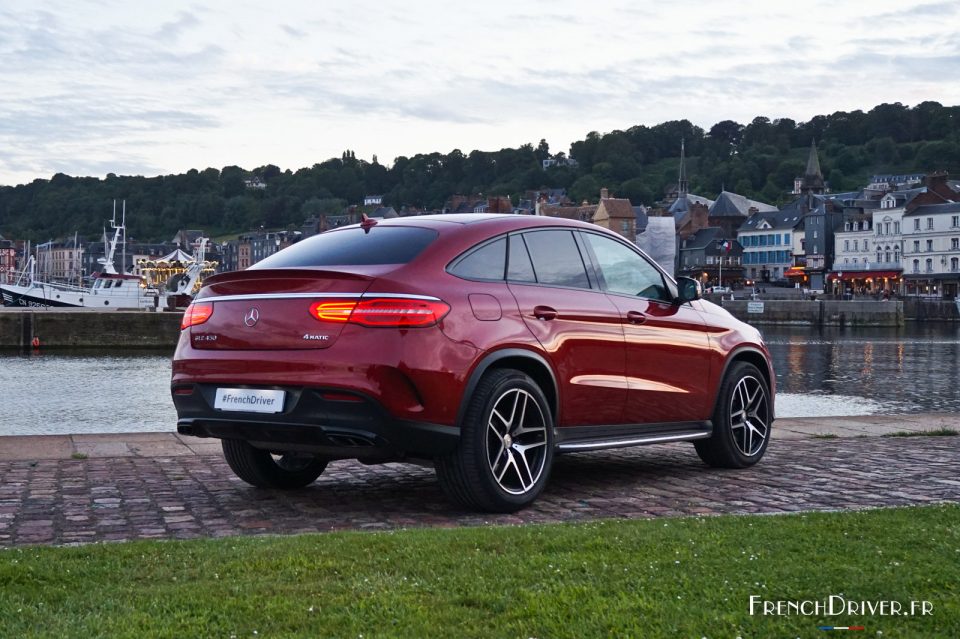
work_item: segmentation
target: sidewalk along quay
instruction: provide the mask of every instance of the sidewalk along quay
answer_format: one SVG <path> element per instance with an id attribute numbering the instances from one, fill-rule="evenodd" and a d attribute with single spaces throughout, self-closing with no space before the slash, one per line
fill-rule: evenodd
<path id="1" fill-rule="evenodd" d="M 776 513 L 853 509 L 960 501 L 960 438 L 947 435 L 960 430 L 960 416 L 953 414 L 919 414 L 911 415 L 777 420 L 766 457 L 755 467 L 738 471 L 712 469 L 702 464 L 690 444 L 672 444 L 558 456 L 548 488 L 532 507 L 511 515 L 476 514 L 459 510 L 444 498 L 431 468 L 397 463 L 369 467 L 354 461 L 333 462 L 315 484 L 298 491 L 258 490 L 237 479 L 220 456 L 218 441 L 160 434 L 0 437 L 0 547 L 39 544 L 68 544 L 141 539 L 175 539 L 260 534 L 289 534 L 343 530 L 379 530 L 412 527 L 442 527 L 582 521 L 604 518 L 644 518 L 693 515 Z"/>

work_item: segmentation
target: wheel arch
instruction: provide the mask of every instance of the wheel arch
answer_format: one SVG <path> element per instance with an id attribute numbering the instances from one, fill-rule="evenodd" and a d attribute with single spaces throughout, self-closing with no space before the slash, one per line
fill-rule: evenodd
<path id="1" fill-rule="evenodd" d="M 546 359 L 537 353 L 520 348 L 507 348 L 490 353 L 480 360 L 472 372 L 464 389 L 457 415 L 457 424 L 461 424 L 471 397 L 482 377 L 489 371 L 497 369 L 513 369 L 521 371 L 531 377 L 537 384 L 543 392 L 547 399 L 554 423 L 557 424 L 559 419 L 559 390 L 557 385 L 556 376 Z"/>
<path id="2" fill-rule="evenodd" d="M 755 366 L 760 372 L 763 377 L 770 395 L 769 399 L 772 419 L 775 415 L 775 395 L 772 376 L 772 369 L 766 356 L 760 349 L 746 346 L 735 351 L 728 356 L 717 382 L 717 390 L 711 415 L 715 413 L 717 405 L 720 400 L 719 391 L 730 368 L 738 362 L 746 362 Z"/>

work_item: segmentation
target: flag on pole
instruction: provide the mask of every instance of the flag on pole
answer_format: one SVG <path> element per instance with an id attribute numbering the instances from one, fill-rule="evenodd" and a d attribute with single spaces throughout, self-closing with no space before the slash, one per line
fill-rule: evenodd
<path id="1" fill-rule="evenodd" d="M 728 253 L 732 250 L 732 244 L 729 240 L 725 240 L 721 243 L 720 247 L 724 252 Z"/>

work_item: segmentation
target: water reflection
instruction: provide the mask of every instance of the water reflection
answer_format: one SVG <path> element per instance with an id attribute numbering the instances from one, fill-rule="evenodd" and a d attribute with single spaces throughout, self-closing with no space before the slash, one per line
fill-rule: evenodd
<path id="1" fill-rule="evenodd" d="M 0 435 L 53 434 L 170 431 L 175 430 L 176 416 L 170 397 L 169 387 L 171 354 L 164 351 L 124 351 L 42 351 L 38 354 L 21 354 L 14 352 L 0 352 L 0 400 L 4 404 L 0 416 Z"/>
<path id="2" fill-rule="evenodd" d="M 923 411 L 960 411 L 960 395 L 956 382 L 960 366 L 960 326 L 935 324 L 896 329 L 854 329 L 794 327 L 762 327 L 763 332 L 774 359 L 778 384 L 778 416 L 889 414 Z"/>

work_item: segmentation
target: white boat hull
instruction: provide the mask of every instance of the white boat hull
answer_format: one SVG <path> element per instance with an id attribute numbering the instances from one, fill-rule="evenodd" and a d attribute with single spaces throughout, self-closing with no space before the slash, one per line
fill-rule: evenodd
<path id="1" fill-rule="evenodd" d="M 91 308 L 108 310 L 115 309 L 132 309 L 153 308 L 155 303 L 152 296 L 143 295 L 139 286 L 132 287 L 127 291 L 118 290 L 113 293 L 80 289 L 75 290 L 67 289 L 44 283 L 35 283 L 28 286 L 8 284 L 0 284 L 0 293 L 4 306 L 21 307 L 54 307 Z"/>

